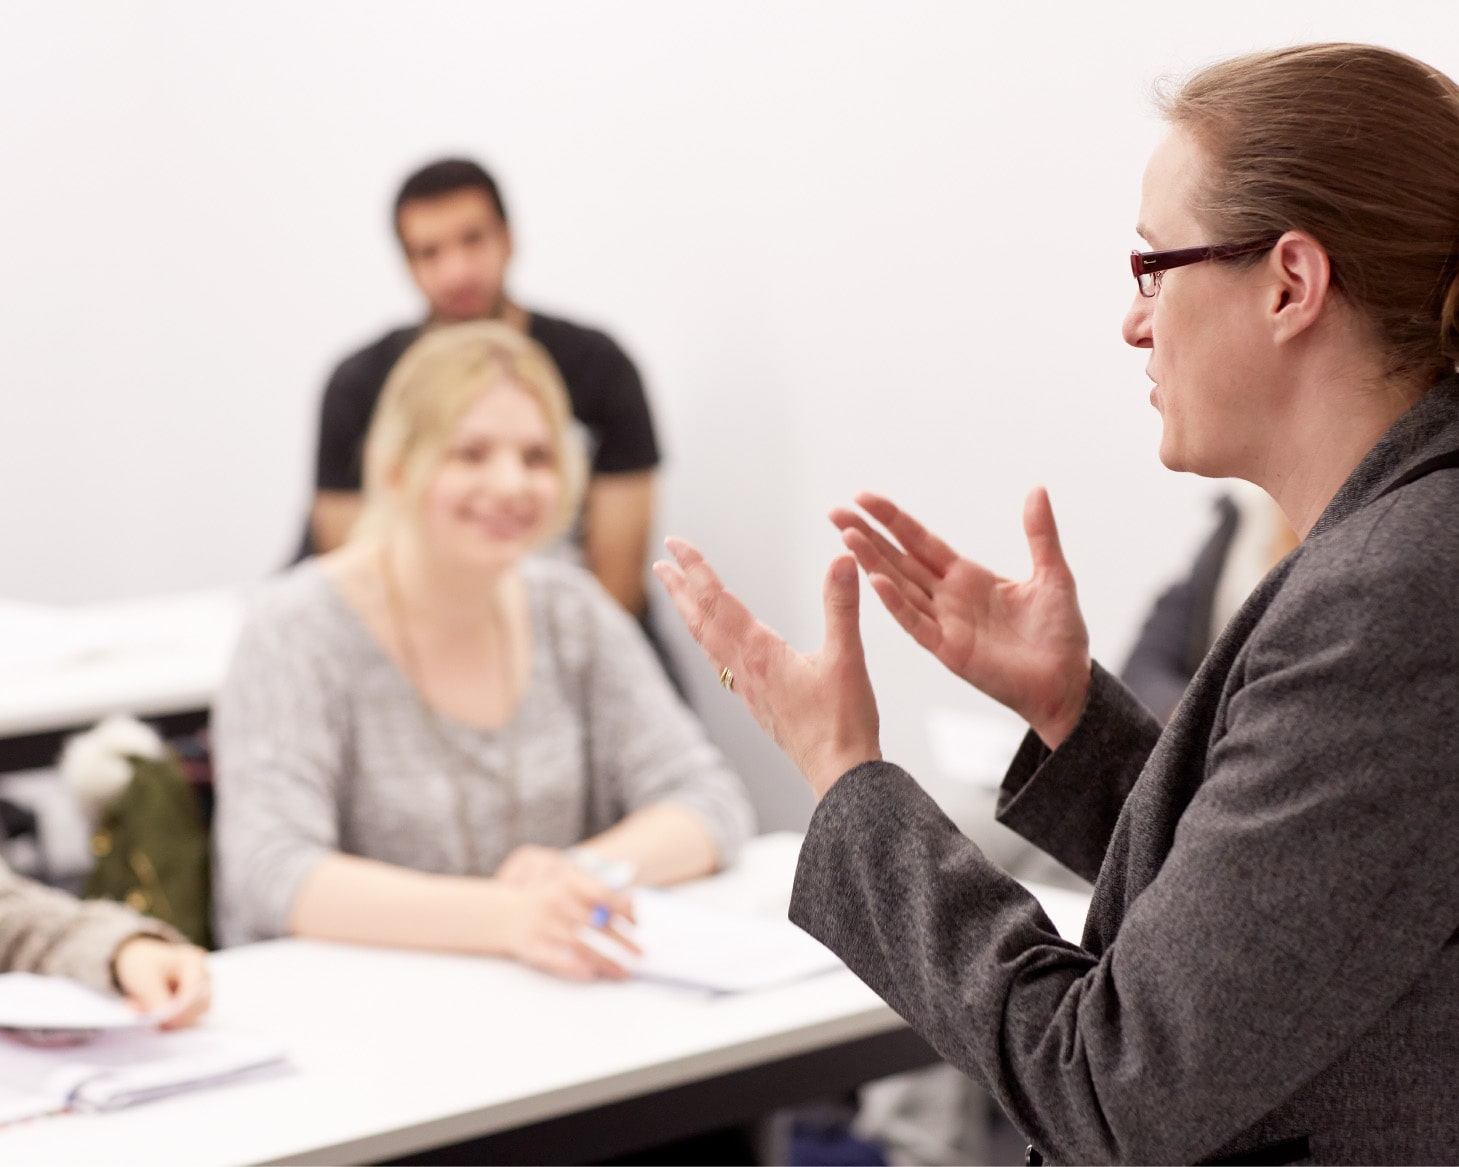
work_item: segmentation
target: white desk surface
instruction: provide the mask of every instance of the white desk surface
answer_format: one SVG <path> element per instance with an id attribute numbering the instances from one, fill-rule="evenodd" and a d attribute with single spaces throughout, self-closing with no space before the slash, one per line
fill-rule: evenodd
<path id="1" fill-rule="evenodd" d="M 108 1162 L 149 1164 L 336 1163 L 379 1160 L 507 1129 L 902 1027 L 896 1015 L 848 971 L 833 972 L 774 990 L 719 997 L 642 982 L 568 984 L 504 961 L 283 940 L 228 950 L 215 956 L 216 1002 L 209 1024 L 278 1035 L 290 1048 L 294 1070 L 268 1079 L 212 1088 L 104 1115 L 62 1115 L 0 1130 L 0 1162 L 27 1164 Z M 692 886 L 692 895 L 784 913 L 800 836 L 779 832 L 754 839 L 736 870 Z"/>
<path id="2" fill-rule="evenodd" d="M 243 589 L 216 589 L 70 607 L 33 606 L 0 602 L 0 627 L 7 629 L 6 643 L 0 644 L 0 738 L 82 726 L 118 711 L 145 717 L 207 709 L 224 675 L 241 624 L 244 599 Z"/>

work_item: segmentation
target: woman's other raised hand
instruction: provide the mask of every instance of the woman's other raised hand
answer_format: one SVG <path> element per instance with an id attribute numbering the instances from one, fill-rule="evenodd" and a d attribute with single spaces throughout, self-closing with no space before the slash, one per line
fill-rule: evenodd
<path id="1" fill-rule="evenodd" d="M 1047 492 L 1038 486 L 1026 498 L 1022 519 L 1032 559 L 1032 575 L 1024 581 L 1005 580 L 964 557 L 889 500 L 866 492 L 854 499 L 865 515 L 847 508 L 835 508 L 829 515 L 888 611 L 910 635 L 955 674 L 1020 715 L 1051 749 L 1066 739 L 1082 713 L 1090 681 L 1091 664 L 1087 630 L 1078 605 L 1075 582 L 1064 557 Z"/>

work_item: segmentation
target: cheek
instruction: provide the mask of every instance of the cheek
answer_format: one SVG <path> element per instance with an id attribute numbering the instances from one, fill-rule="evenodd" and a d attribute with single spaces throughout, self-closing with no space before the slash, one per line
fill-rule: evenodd
<path id="1" fill-rule="evenodd" d="M 534 490 L 544 507 L 554 510 L 560 505 L 564 494 L 564 488 L 561 477 L 555 470 L 544 470 L 534 476 Z"/>

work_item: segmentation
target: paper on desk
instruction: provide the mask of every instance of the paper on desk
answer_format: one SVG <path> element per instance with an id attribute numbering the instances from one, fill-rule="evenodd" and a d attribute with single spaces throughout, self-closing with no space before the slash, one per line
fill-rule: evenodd
<path id="1" fill-rule="evenodd" d="M 34 1048 L 0 1037 L 0 1123 L 69 1109 L 94 1110 L 114 1109 L 197 1088 L 221 1084 L 280 1068 L 285 1064 L 285 1051 L 275 1040 L 203 1027 L 173 1032 L 134 1029 L 107 1032 L 85 1047 Z"/>
<path id="2" fill-rule="evenodd" d="M 137 1012 L 116 996 L 102 993 L 63 977 L 14 972 L 0 975 L 0 1029 L 97 1031 L 154 1027 L 176 1014 L 186 1002 L 178 1003 L 150 1013 Z"/>
<path id="3" fill-rule="evenodd" d="M 740 992 L 769 988 L 845 966 L 836 955 L 787 920 L 710 904 L 680 893 L 641 889 L 632 894 L 637 927 L 626 928 L 643 950 L 642 958 L 625 957 L 622 949 L 596 932 L 588 933 L 586 939 L 614 960 L 623 961 L 638 977 L 723 992 Z"/>

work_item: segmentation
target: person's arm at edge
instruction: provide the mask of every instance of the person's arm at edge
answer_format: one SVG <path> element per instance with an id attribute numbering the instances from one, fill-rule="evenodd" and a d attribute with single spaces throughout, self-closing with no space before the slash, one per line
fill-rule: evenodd
<path id="1" fill-rule="evenodd" d="M 635 472 L 595 474 L 590 481 L 586 495 L 584 515 L 586 564 L 606 590 L 623 609 L 637 618 L 646 606 L 645 576 L 653 521 L 655 472 L 650 469 Z"/>
<path id="2" fill-rule="evenodd" d="M 122 992 L 143 1008 L 161 1007 L 177 996 L 191 996 L 192 1003 L 168 1024 L 170 1028 L 188 1024 L 207 1009 L 205 956 L 165 922 L 140 915 L 124 905 L 102 900 L 81 900 L 19 876 L 0 864 L 0 952 L 5 952 L 4 970 L 67 977 L 103 991 Z"/>

